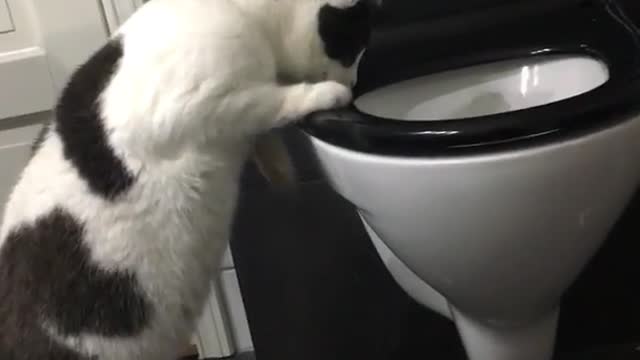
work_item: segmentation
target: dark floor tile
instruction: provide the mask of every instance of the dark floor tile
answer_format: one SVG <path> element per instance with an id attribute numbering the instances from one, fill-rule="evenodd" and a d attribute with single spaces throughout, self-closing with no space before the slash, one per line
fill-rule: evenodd
<path id="1" fill-rule="evenodd" d="M 555 360 L 636 360 L 640 359 L 640 344 L 635 344 L 617 345 L 605 346 L 574 353 L 562 355 L 558 356 Z"/>
<path id="2" fill-rule="evenodd" d="M 640 343 L 640 292 L 635 284 L 640 277 L 640 260 L 638 262 L 640 251 L 640 191 L 631 202 L 625 213 L 611 233 L 607 241 L 565 296 L 560 320 L 559 345 L 564 350 L 578 350 L 590 344 Z"/>
<path id="3" fill-rule="evenodd" d="M 256 360 L 255 353 L 251 352 L 249 353 L 245 353 L 237 355 L 232 359 L 230 360 Z"/>
<path id="4" fill-rule="evenodd" d="M 255 355 L 253 352 L 248 352 L 246 353 L 238 354 L 232 357 L 228 358 L 225 359 L 227 360 L 256 360 Z M 198 356 L 189 356 L 191 357 L 186 357 L 179 360 L 198 360 Z"/>

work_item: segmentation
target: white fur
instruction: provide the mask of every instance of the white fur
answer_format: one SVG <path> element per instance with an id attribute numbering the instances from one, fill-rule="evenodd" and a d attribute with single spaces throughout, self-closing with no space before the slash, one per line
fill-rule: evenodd
<path id="1" fill-rule="evenodd" d="M 178 349 L 186 342 L 209 291 L 212 278 L 228 239 L 238 188 L 238 177 L 256 134 L 300 118 L 312 112 L 346 104 L 351 98 L 350 86 L 355 80 L 355 67 L 346 69 L 325 56 L 316 29 L 318 8 L 328 1 L 308 0 L 153 0 L 138 11 L 115 35 L 123 38 L 124 57 L 101 99 L 101 107 L 110 144 L 136 178 L 135 184 L 123 197 L 111 202 L 91 193 L 70 162 L 63 157 L 61 140 L 53 131 L 26 168 L 9 201 L 0 235 L 0 247 L 10 230 L 32 222 L 59 206 L 86 224 L 86 243 L 96 264 L 106 269 L 126 270 L 135 273 L 154 308 L 151 326 L 138 337 L 129 339 L 107 338 L 84 334 L 69 339 L 58 336 L 54 324 L 42 323 L 42 328 L 61 343 L 88 355 L 98 355 L 101 360 L 174 360 Z"/>

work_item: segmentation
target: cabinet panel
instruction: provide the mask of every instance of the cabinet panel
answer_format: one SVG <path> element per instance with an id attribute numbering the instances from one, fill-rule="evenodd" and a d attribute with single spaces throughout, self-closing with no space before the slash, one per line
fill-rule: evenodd
<path id="1" fill-rule="evenodd" d="M 7 16 L 14 31 L 4 32 L 0 31 L 0 85 L 4 91 L 0 91 L 0 119 L 24 115 L 52 109 L 58 92 L 62 89 L 70 74 L 96 50 L 103 44 L 107 37 L 106 30 L 99 1 L 72 0 L 0 0 L 0 29 L 6 28 Z"/>
<path id="2" fill-rule="evenodd" d="M 0 54 L 19 50 L 30 47 L 41 46 L 38 35 L 38 26 L 31 2 L 36 0 L 0 0 Z"/>
<path id="3" fill-rule="evenodd" d="M 46 54 L 41 48 L 29 48 L 18 51 L 0 54 L 0 84 L 7 88 L 2 91 L 0 97 L 0 119 L 9 118 L 49 110 L 53 107 L 56 95 L 50 74 Z"/>
<path id="4" fill-rule="evenodd" d="M 6 202 L 17 180 L 27 163 L 31 155 L 31 146 L 33 141 L 42 127 L 41 123 L 51 115 L 49 114 L 38 114 L 32 116 L 15 119 L 4 119 L 5 123 L 0 122 L 0 165 L 2 168 L 2 173 L 0 177 L 0 218 L 1 220 Z M 1 125 L 12 125 L 17 122 L 30 124 L 31 125 L 15 127 L 11 126 L 5 127 Z"/>
<path id="5" fill-rule="evenodd" d="M 13 22 L 11 18 L 10 10 L 6 1 L 7 0 L 0 0 L 0 34 L 13 31 L 14 27 Z"/>
<path id="6" fill-rule="evenodd" d="M 5 205 L 9 195 L 15 184 L 19 175 L 26 164 L 29 157 L 30 145 L 24 144 L 4 148 L 0 148 L 0 164 L 2 164 L 3 173 L 0 179 L 0 204 L 3 204 L 0 208 L 0 216 L 3 215 Z"/>
<path id="7" fill-rule="evenodd" d="M 0 82 L 3 91 L 0 92 L 0 119 L 10 118 L 43 111 L 51 110 L 54 100 L 54 94 L 47 54 L 40 40 L 36 35 L 38 28 L 32 0 L 0 0 Z"/>

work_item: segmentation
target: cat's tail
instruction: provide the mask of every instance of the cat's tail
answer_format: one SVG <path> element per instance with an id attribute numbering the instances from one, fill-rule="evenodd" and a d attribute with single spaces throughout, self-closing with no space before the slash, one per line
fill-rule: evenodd
<path id="1" fill-rule="evenodd" d="M 259 136 L 256 141 L 252 157 L 260 172 L 269 182 L 273 186 L 284 189 L 295 188 L 297 178 L 294 166 L 292 160 L 285 144 L 281 136 L 273 131 Z"/>

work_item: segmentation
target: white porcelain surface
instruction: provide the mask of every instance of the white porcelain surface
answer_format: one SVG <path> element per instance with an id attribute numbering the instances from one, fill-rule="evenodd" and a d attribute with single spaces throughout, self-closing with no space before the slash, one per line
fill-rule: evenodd
<path id="1" fill-rule="evenodd" d="M 556 309 L 545 316 L 529 323 L 525 326 L 514 328 L 503 328 L 490 326 L 469 317 L 454 309 L 454 319 L 470 360 L 541 360 L 552 359 L 560 310 Z"/>
<path id="2" fill-rule="evenodd" d="M 587 92 L 605 83 L 609 77 L 608 69 L 605 64 L 593 58 L 581 56 L 538 56 L 469 67 L 417 78 L 387 86 L 366 94 L 356 99 L 355 104 L 360 111 L 385 118 L 401 120 L 444 120 L 480 116 L 524 109 L 555 102 Z"/>
<path id="3" fill-rule="evenodd" d="M 359 208 L 368 225 L 409 268 L 468 315 L 480 317 L 500 325 L 534 317 L 551 309 L 569 284 L 600 245 L 638 185 L 640 172 L 636 154 L 640 151 L 640 118 L 585 137 L 539 147 L 526 148 L 510 152 L 450 158 L 405 158 L 371 155 L 342 149 L 316 139 L 312 141 L 320 161 L 334 188 Z"/>
<path id="4" fill-rule="evenodd" d="M 364 226 L 373 243 L 376 250 L 385 266 L 399 286 L 420 304 L 432 310 L 449 319 L 453 319 L 448 300 L 426 283 L 405 265 L 379 237 L 367 223 L 365 219 L 361 217 Z"/>

